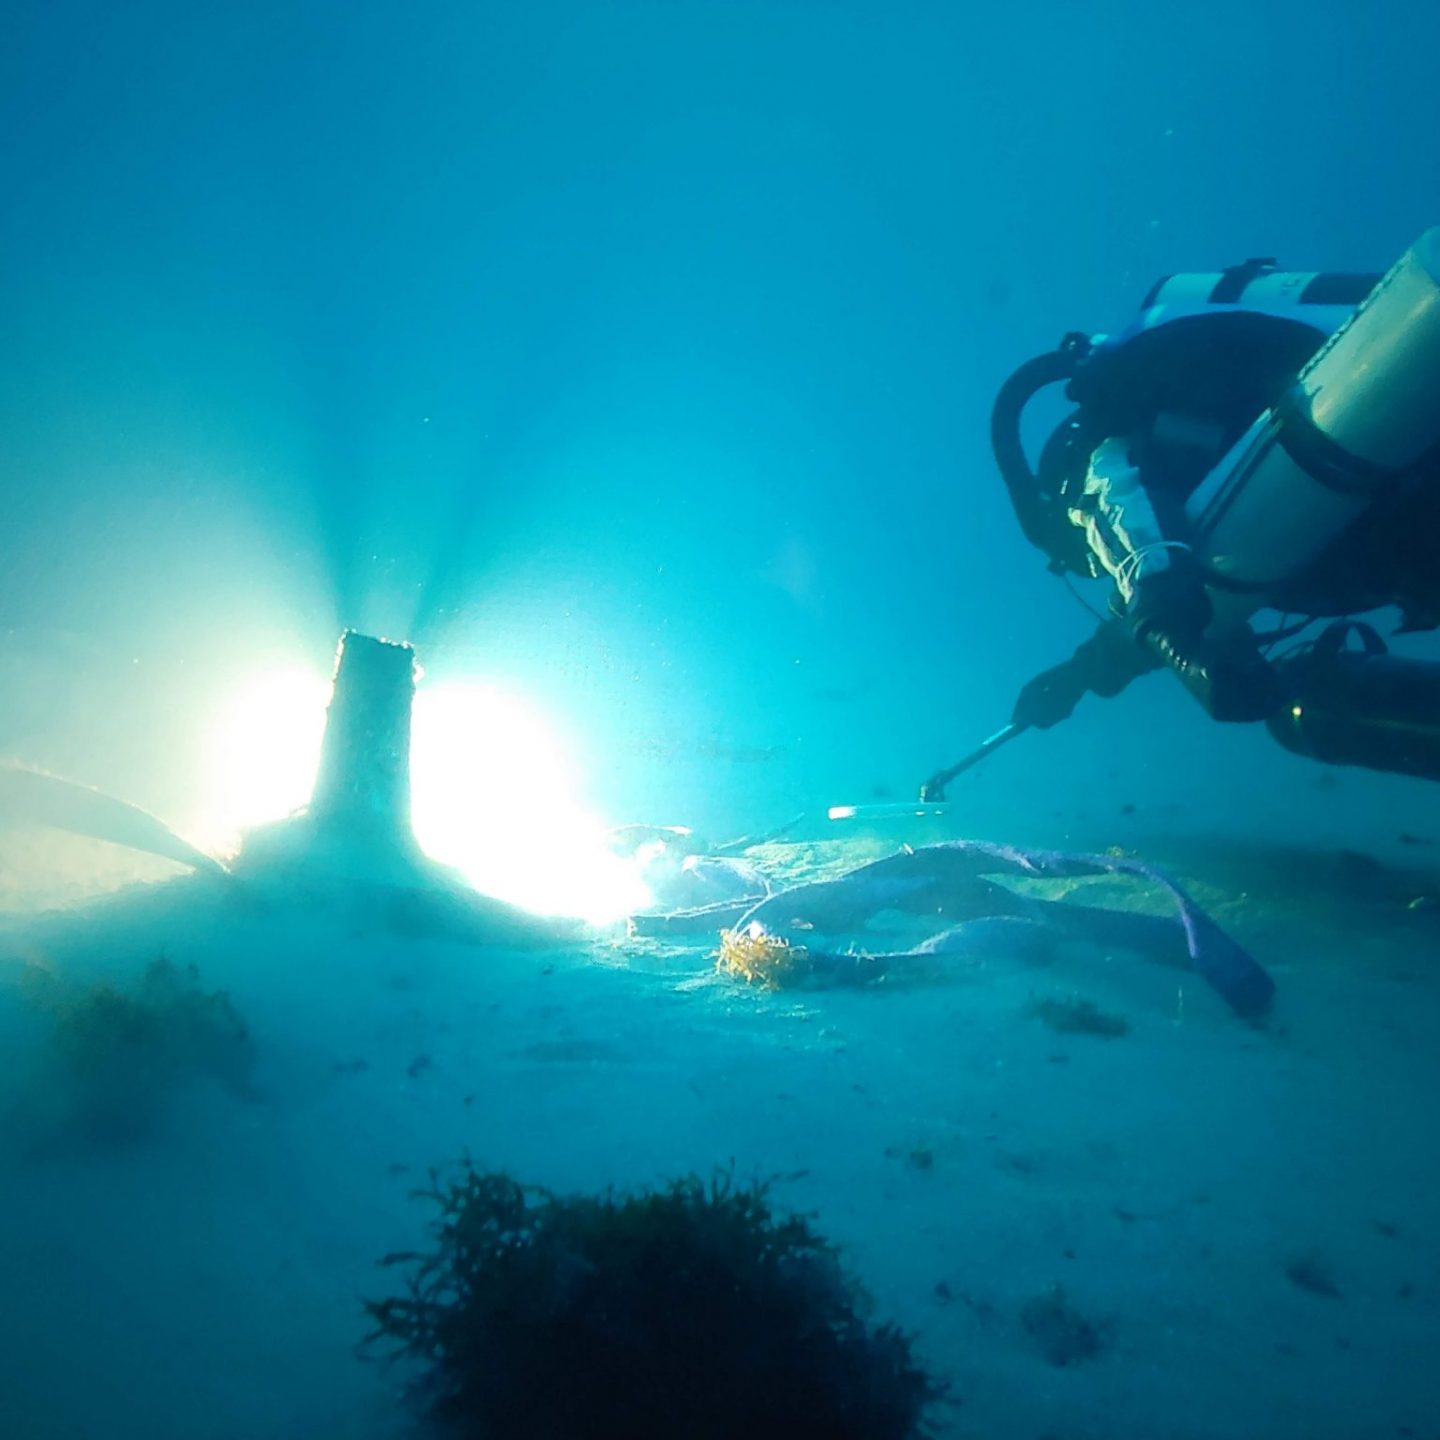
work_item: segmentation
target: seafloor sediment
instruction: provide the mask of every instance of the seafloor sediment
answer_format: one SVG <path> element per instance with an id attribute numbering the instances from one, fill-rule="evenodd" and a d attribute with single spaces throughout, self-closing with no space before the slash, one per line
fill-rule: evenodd
<path id="1" fill-rule="evenodd" d="M 937 979 L 854 990 L 762 991 L 716 975 L 713 943 L 628 942 L 618 936 L 541 955 L 509 953 L 387 927 L 375 912 L 244 894 L 210 880 L 176 879 L 59 912 L 12 913 L 0 934 L 0 1168 L 0 1384 L 10 1433 L 38 1439 L 325 1434 L 333 1440 L 379 1440 L 405 1429 L 393 1378 L 353 1358 L 379 1255 L 411 1245 L 425 1217 L 408 1196 L 432 1164 L 460 1154 L 564 1191 L 646 1183 L 733 1162 L 740 1173 L 781 1176 L 776 1200 L 815 1214 L 817 1228 L 841 1244 L 880 1312 L 916 1332 L 922 1359 L 953 1386 L 941 1433 L 1099 1440 L 1301 1435 L 1356 1440 L 1430 1433 L 1440 1394 L 1430 1357 L 1440 1314 L 1433 1096 L 1440 1091 L 1440 929 L 1425 874 L 1334 851 L 1216 848 L 1154 836 L 1147 844 L 1278 978 L 1278 1001 L 1264 1025 L 1242 1023 L 1196 978 L 1171 963 L 1067 945 L 1045 966 L 986 952 Z M 48 1018 L 24 980 L 40 969 L 73 985 L 131 983 L 160 952 L 228 995 L 255 1048 L 248 1085 L 181 1085 L 142 1133 L 111 1141 L 68 1125 Z M 786 880 L 831 873 L 885 848 L 861 842 L 766 848 L 759 859 Z M 1081 1003 L 1125 1024 L 1099 1033 L 1047 1023 L 1047 1000 Z M 1150 903 L 1120 882 L 1090 880 L 1072 887 L 1104 903 Z"/>

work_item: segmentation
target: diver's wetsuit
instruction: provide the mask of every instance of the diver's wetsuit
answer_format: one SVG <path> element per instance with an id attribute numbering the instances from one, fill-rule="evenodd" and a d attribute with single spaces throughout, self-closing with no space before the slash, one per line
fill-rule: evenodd
<path id="1" fill-rule="evenodd" d="M 1018 725 L 1047 728 L 1068 716 L 1085 692 L 1115 696 L 1140 674 L 1168 665 L 1216 720 L 1251 721 L 1264 718 L 1275 702 L 1273 678 L 1248 627 L 1234 627 L 1221 639 L 1205 634 L 1213 613 L 1201 569 L 1183 537 L 1183 494 L 1149 480 L 1135 459 L 1141 443 L 1112 436 L 1092 450 L 1084 475 L 1067 506 L 1069 522 L 1083 531 L 1093 576 L 1107 575 L 1114 581 L 1119 611 L 1066 661 L 1034 678 L 1021 693 L 1011 719 Z M 1162 512 L 1169 512 L 1169 528 L 1161 520 Z"/>
<path id="2" fill-rule="evenodd" d="M 1084 527 L 1096 575 L 1109 574 L 1115 580 L 1119 612 L 1106 621 L 1065 661 L 1036 676 L 1021 691 L 1011 719 L 1016 725 L 1049 728 L 1067 717 L 1086 692 L 1113 698 L 1140 675 L 1169 666 L 1215 720 L 1248 722 L 1268 717 L 1277 701 L 1275 678 L 1248 626 L 1232 626 L 1222 638 L 1205 634 L 1211 612 L 1201 569 L 1177 533 L 1161 528 L 1149 487 L 1126 480 L 1118 494 L 1093 502 L 1093 514 L 1071 517 Z M 1362 516 L 1346 536 L 1282 594 L 1267 599 L 1270 607 L 1299 615 L 1348 617 L 1395 605 L 1401 612 L 1400 632 L 1440 629 L 1440 461 L 1433 460 L 1417 473 L 1415 481 Z M 1102 462 L 1119 454 L 1119 442 L 1104 442 Z"/>
<path id="3" fill-rule="evenodd" d="M 1096 375 L 1077 381 L 1071 392 L 1081 405 L 1049 531 L 1052 568 L 1084 571 L 1115 582 L 1114 616 L 1062 663 L 1036 677 L 1022 690 L 1011 719 L 1018 725 L 1047 728 L 1068 716 L 1085 692 L 1116 696 L 1137 676 L 1168 665 L 1215 719 L 1249 722 L 1267 717 L 1278 701 L 1274 674 L 1247 625 L 1213 626 L 1208 577 L 1190 550 L 1185 505 L 1194 490 L 1253 421 L 1277 401 L 1324 338 L 1315 332 L 1265 316 L 1243 315 L 1197 323 L 1184 344 L 1165 350 L 1158 339 L 1143 337 Z M 1440 527 L 1440 460 L 1432 457 L 1415 484 L 1396 488 L 1354 524 L 1344 538 L 1265 605 L 1299 615 L 1344 616 L 1398 604 L 1407 629 L 1431 629 L 1440 624 L 1440 570 L 1435 553 Z"/>

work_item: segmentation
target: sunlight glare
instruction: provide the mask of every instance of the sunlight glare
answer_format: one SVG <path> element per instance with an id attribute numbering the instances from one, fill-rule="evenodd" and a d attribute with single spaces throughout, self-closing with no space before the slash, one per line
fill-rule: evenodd
<path id="1" fill-rule="evenodd" d="M 479 890 L 541 914 L 570 915 L 603 925 L 647 906 L 650 897 L 634 866 L 608 851 L 604 822 L 580 804 L 579 780 L 547 721 L 534 707 L 490 684 L 448 684 L 421 688 L 416 700 L 412 749 L 412 790 L 415 835 L 430 857 L 454 867 Z"/>
<path id="2" fill-rule="evenodd" d="M 285 816 L 308 804 L 315 781 L 331 688 L 330 681 L 314 670 L 295 666 L 263 672 L 232 692 L 220 706 L 209 746 L 210 799 L 203 843 L 219 849 L 232 848 L 244 830 Z"/>

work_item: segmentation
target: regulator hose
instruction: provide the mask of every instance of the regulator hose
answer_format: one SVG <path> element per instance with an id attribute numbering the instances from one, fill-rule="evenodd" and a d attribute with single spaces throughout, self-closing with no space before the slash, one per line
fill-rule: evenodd
<path id="1" fill-rule="evenodd" d="M 1067 335 L 1056 350 L 1030 359 L 1014 371 L 1001 387 L 992 406 L 990 432 L 992 450 L 1023 533 L 1033 545 L 1048 552 L 1053 541 L 1055 496 L 1047 493 L 1025 454 L 1021 431 L 1023 413 L 1030 400 L 1045 387 L 1072 379 L 1091 346 L 1088 337 L 1077 332 Z"/>

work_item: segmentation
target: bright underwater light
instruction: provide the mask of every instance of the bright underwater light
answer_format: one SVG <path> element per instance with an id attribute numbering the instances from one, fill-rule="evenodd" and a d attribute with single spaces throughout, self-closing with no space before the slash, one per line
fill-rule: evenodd
<path id="1" fill-rule="evenodd" d="M 604 925 L 647 907 L 652 900 L 635 864 L 608 849 L 606 824 L 580 802 L 578 780 L 554 731 L 539 710 L 491 683 L 422 684 L 416 694 L 411 718 L 410 789 L 413 835 L 427 856 L 452 868 L 479 891 L 542 915 L 565 915 Z M 231 693 L 220 708 L 209 742 L 209 797 L 200 842 L 214 851 L 232 850 L 244 830 L 291 815 L 312 803 L 333 684 L 313 670 L 295 666 L 261 673 Z"/>
<path id="2" fill-rule="evenodd" d="M 412 811 L 415 837 L 429 856 L 456 869 L 477 889 L 540 914 L 577 916 L 593 923 L 609 923 L 648 905 L 651 897 L 633 865 L 609 852 L 604 821 L 584 807 L 578 797 L 579 784 L 558 739 L 538 709 L 491 684 L 453 683 L 421 688 L 414 707 L 411 758 Z"/>
<path id="3" fill-rule="evenodd" d="M 243 830 L 287 815 L 308 804 L 316 778 L 331 684 L 319 673 L 300 665 L 261 672 L 230 693 L 221 705 L 212 729 L 208 750 L 209 801 L 202 842 L 215 850 L 231 848 Z"/>

